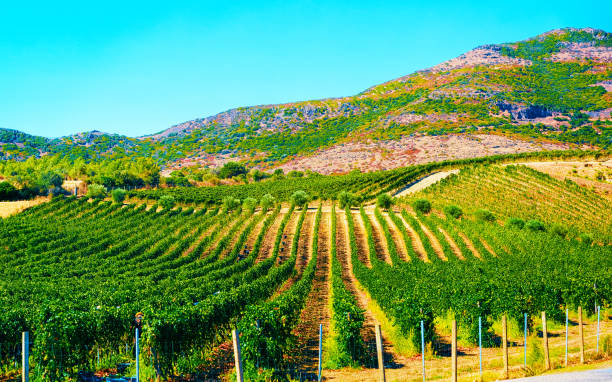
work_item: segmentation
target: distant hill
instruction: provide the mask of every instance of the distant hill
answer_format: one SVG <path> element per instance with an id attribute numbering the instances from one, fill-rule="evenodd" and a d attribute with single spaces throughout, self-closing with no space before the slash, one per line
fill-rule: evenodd
<path id="1" fill-rule="evenodd" d="M 136 138 L 92 132 L 55 139 L 36 137 L 11 130 L 0 129 L 0 159 L 20 159 L 48 154 L 60 154 L 73 158 L 90 159 L 150 156 L 170 170 L 190 165 L 217 166 L 229 160 L 240 160 L 261 168 L 310 169 L 325 173 L 348 171 L 355 166 L 365 170 L 396 167 L 414 163 L 492 154 L 575 147 L 610 147 L 612 143 L 612 34 L 601 30 L 565 28 L 551 31 L 524 41 L 480 46 L 458 57 L 435 66 L 370 88 L 355 96 L 311 101 L 237 108 L 212 116 L 185 122 L 153 135 Z"/>

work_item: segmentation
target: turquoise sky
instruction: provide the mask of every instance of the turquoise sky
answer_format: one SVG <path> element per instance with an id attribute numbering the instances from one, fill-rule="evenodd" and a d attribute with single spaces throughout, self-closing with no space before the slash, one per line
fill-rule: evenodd
<path id="1" fill-rule="evenodd" d="M 98 130 L 135 136 L 153 133 L 187 120 L 211 115 L 238 106 L 286 102 L 356 94 L 368 87 L 450 59 L 478 45 L 521 40 L 561 26 L 592 27 L 612 31 L 612 2 L 600 1 L 545 2 L 533 1 L 474 2 L 440 1 L 380 1 L 362 2 L 356 0 L 325 2 L 306 1 L 230 2 L 219 1 L 133 2 L 85 2 L 3 2 L 0 8 L 0 126 L 52 137 L 83 131 Z"/>

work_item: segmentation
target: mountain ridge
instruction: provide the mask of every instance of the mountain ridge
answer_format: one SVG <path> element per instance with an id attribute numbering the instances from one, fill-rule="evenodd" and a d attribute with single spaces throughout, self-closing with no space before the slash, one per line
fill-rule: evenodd
<path id="1" fill-rule="evenodd" d="M 607 147 L 611 144 L 610 115 L 612 108 L 612 34 L 595 28 L 560 28 L 519 42 L 481 45 L 459 56 L 436 65 L 368 88 L 356 95 L 315 100 L 233 108 L 214 115 L 182 122 L 157 133 L 134 138 L 116 134 L 109 134 L 93 131 L 53 139 L 20 135 L 16 142 L 6 142 L 7 130 L 0 130 L 0 157 L 6 159 L 22 159 L 49 154 L 65 154 L 71 157 L 84 157 L 88 160 L 148 155 L 167 167 L 178 168 L 187 165 L 216 166 L 230 159 L 248 162 L 261 168 L 281 166 L 293 160 L 300 160 L 339 146 L 364 142 L 396 142 L 421 136 L 451 137 L 455 134 L 503 135 L 525 141 L 554 142 L 559 147 Z M 16 146 L 5 147 L 7 143 L 21 144 L 25 147 Z"/>

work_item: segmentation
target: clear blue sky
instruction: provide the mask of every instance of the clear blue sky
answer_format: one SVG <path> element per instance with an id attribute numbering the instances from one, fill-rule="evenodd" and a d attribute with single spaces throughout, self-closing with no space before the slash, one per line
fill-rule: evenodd
<path id="1" fill-rule="evenodd" d="M 612 31 L 612 2 L 600 1 L 543 2 L 535 1 L 472 2 L 444 1 L 354 1 L 237 1 L 233 2 L 217 1 L 78 2 L 56 1 L 4 2 L 0 10 L 0 126 L 51 137 L 92 130 L 99 130 L 135 136 L 153 133 L 187 120 L 211 115 L 234 107 L 352 95 L 374 85 L 450 59 L 478 45 L 521 40 L 552 29 L 566 26 L 599 28 Z"/>

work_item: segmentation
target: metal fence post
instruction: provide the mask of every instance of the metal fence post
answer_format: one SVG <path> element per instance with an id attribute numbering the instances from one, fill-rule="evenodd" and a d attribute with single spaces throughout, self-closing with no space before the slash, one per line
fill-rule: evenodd
<path id="1" fill-rule="evenodd" d="M 584 343 L 583 323 L 582 314 L 582 307 L 580 306 L 578 307 L 579 323 L 579 333 L 580 353 L 580 364 L 584 364 L 585 360 Z"/>
<path id="2" fill-rule="evenodd" d="M 426 376 L 425 359 L 425 350 L 424 331 L 424 322 L 422 319 L 420 323 L 421 327 L 421 340 L 422 360 L 422 368 L 423 382 L 427 381 L 426 380 Z"/>
<path id="3" fill-rule="evenodd" d="M 527 313 L 524 313 L 524 366 L 525 372 L 527 369 Z"/>
<path id="4" fill-rule="evenodd" d="M 136 382 L 139 382 L 139 376 L 140 372 L 139 363 L 139 355 L 140 351 L 139 347 L 139 343 L 140 329 L 136 328 L 135 348 L 136 364 Z"/>
<path id="5" fill-rule="evenodd" d="M 479 327 L 479 367 L 480 379 L 481 381 L 483 377 L 482 358 L 482 320 L 480 316 L 479 317 L 478 323 Z"/>
<path id="6" fill-rule="evenodd" d="M 29 382 L 29 332 L 25 331 L 27 332 L 22 332 L 22 382 Z"/>

